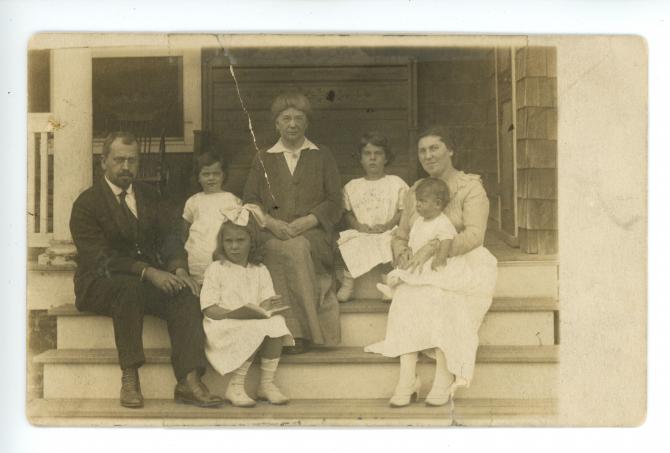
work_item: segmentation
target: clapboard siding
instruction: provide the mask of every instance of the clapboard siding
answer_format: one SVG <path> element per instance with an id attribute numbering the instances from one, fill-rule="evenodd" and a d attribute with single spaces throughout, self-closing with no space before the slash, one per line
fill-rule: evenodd
<path id="1" fill-rule="evenodd" d="M 387 169 L 390 174 L 397 174 L 410 182 L 412 177 L 409 140 L 411 119 L 411 85 L 409 64 L 368 64 L 368 65 L 322 66 L 289 65 L 285 66 L 235 66 L 236 86 L 227 66 L 211 66 L 205 88 L 208 110 L 204 116 L 210 123 L 206 125 L 215 142 L 220 144 L 227 157 L 228 169 L 227 187 L 236 192 L 241 191 L 250 164 L 256 152 L 256 147 L 267 148 L 276 142 L 277 135 L 270 110 L 272 100 L 282 91 L 297 90 L 305 94 L 310 100 L 313 110 L 307 134 L 312 141 L 329 147 L 335 157 L 344 183 L 363 174 L 356 156 L 358 143 L 363 133 L 376 129 L 389 137 L 396 156 L 394 162 Z M 250 117 L 256 140 L 255 145 L 250 133 L 248 113 Z M 241 107 L 238 87 L 247 112 Z"/>
<path id="2" fill-rule="evenodd" d="M 236 66 L 234 70 L 237 79 L 245 83 L 258 82 L 287 82 L 294 83 L 304 81 L 311 82 L 315 80 L 326 81 L 335 81 L 339 80 L 352 81 L 369 81 L 404 80 L 408 79 L 408 68 L 404 65 L 399 66 L 352 66 L 306 67 L 302 66 L 284 67 L 263 67 L 262 72 L 255 67 L 244 67 Z M 219 67 L 212 70 L 212 83 L 232 83 L 232 77 L 228 67 Z"/>
<path id="3" fill-rule="evenodd" d="M 240 92 L 247 108 L 251 110 L 269 110 L 272 101 L 280 92 L 297 89 L 308 97 L 312 104 L 312 108 L 318 110 L 345 109 L 365 109 L 406 108 L 408 104 L 406 83 L 402 81 L 394 82 L 372 81 L 332 81 L 315 80 L 299 82 L 281 82 L 271 81 L 251 84 L 241 81 L 239 86 Z M 240 102 L 235 85 L 231 83 L 213 83 L 213 108 L 240 109 Z"/>

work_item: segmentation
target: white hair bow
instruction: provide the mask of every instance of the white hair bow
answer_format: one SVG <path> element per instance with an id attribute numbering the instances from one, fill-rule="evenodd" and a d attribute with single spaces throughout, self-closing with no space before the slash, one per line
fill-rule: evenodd
<path id="1" fill-rule="evenodd" d="M 264 218 L 264 214 L 258 206 L 254 204 L 245 204 L 227 208 L 222 208 L 220 211 L 224 218 L 224 222 L 229 221 L 238 226 L 244 226 L 248 225 L 249 219 L 249 214 L 251 213 L 259 224 L 259 225 L 263 226 L 265 225 Z"/>

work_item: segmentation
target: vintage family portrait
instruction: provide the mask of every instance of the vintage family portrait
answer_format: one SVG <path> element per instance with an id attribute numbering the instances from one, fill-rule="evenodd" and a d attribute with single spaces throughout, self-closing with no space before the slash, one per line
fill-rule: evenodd
<path id="1" fill-rule="evenodd" d="M 591 71 L 627 55 L 638 54 L 629 72 L 644 81 L 646 55 L 640 56 L 638 39 L 486 37 L 281 36 L 47 33 L 34 35 L 28 47 L 27 230 L 27 418 L 39 426 L 162 426 L 273 425 L 440 426 L 556 426 L 570 424 L 636 424 L 645 415 L 645 297 L 632 302 L 615 284 L 644 292 L 645 251 L 630 258 L 630 273 L 623 279 L 618 268 L 595 280 L 591 249 L 581 244 L 622 234 L 645 237 L 645 171 L 633 167 L 632 177 L 616 186 L 598 186 L 601 176 L 613 170 L 600 162 L 603 152 L 575 153 L 575 143 L 589 149 L 578 128 L 562 127 L 585 119 L 571 100 L 614 95 L 584 73 L 573 74 L 590 48 L 609 49 Z M 611 403 L 626 407 L 626 413 L 597 416 L 578 406 L 589 397 L 595 374 L 573 360 L 584 359 L 584 324 L 610 321 L 599 312 L 603 300 L 630 311 L 629 348 L 600 358 L 638 357 L 625 379 L 640 386 L 632 394 L 616 386 Z M 640 159 L 645 160 L 645 115 L 628 123 Z M 611 226 L 598 230 L 576 226 L 586 219 L 582 208 L 610 218 Z M 603 248 L 624 251 L 628 242 L 620 238 Z M 644 87 L 626 94 L 646 105 Z M 602 264 L 617 260 L 603 251 Z M 588 178 L 580 173 L 590 163 Z"/>

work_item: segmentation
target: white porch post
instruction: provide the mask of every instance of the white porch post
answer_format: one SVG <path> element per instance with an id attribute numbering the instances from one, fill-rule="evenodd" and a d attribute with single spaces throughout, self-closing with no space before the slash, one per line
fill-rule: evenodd
<path id="1" fill-rule="evenodd" d="M 77 196 L 92 183 L 92 57 L 90 49 L 56 49 L 52 51 L 51 70 L 51 101 L 54 124 L 53 240 L 45 253 L 39 257 L 39 264 L 70 264 L 76 253 L 70 233 L 69 222 L 72 205 Z"/>

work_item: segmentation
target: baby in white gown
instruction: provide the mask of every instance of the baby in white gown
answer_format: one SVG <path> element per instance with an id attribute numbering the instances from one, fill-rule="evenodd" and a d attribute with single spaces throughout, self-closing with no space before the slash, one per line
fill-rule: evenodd
<path id="1" fill-rule="evenodd" d="M 456 257 L 447 259 L 452 239 L 456 236 L 457 232 L 455 228 L 443 211 L 449 200 L 448 188 L 445 182 L 437 178 L 426 178 L 418 184 L 415 191 L 416 203 L 416 211 L 420 215 L 413 224 L 410 231 L 408 245 L 413 256 L 424 246 L 433 240 L 439 242 L 438 249 L 434 257 L 426 262 L 420 267 L 397 268 L 388 274 L 386 284 L 381 283 L 376 286 L 386 298 L 392 299 L 395 287 L 401 283 L 405 283 L 413 285 L 431 285 L 440 287 L 447 290 L 461 290 L 468 280 L 467 266 L 455 264 L 465 264 L 463 259 Z"/>

